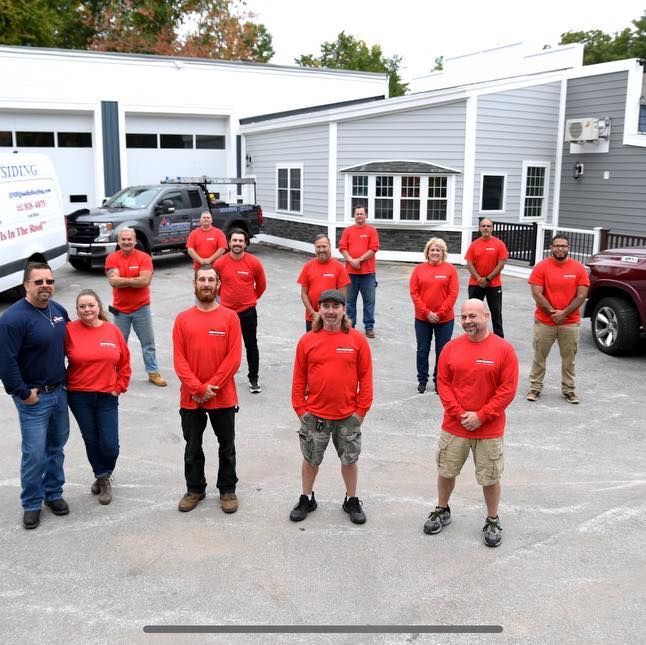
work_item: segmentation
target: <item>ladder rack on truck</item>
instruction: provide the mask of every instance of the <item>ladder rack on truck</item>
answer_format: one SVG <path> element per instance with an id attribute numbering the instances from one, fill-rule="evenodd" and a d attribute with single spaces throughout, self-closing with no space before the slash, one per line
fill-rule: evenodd
<path id="1" fill-rule="evenodd" d="M 247 177 L 212 177 L 204 175 L 205 176 L 189 176 L 167 177 L 159 182 L 162 184 L 191 184 L 200 185 L 206 193 L 206 186 L 211 185 L 253 185 L 253 203 L 256 204 L 256 182 L 255 178 Z"/>

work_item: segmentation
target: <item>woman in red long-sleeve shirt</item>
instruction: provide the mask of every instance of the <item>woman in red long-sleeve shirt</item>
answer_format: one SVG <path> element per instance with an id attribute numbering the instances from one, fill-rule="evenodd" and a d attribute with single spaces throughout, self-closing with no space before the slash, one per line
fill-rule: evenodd
<path id="1" fill-rule="evenodd" d="M 429 357 L 432 338 L 435 333 L 435 353 L 436 357 L 433 375 L 434 389 L 437 394 L 437 367 L 440 354 L 443 348 L 451 338 L 454 325 L 454 306 L 459 292 L 459 282 L 456 269 L 446 261 L 448 256 L 447 245 L 442 238 L 431 238 L 426 244 L 424 250 L 425 262 L 415 267 L 410 279 L 410 294 L 415 308 L 415 329 L 417 344 L 417 367 L 418 393 L 425 393 L 429 377 Z"/>
<path id="2" fill-rule="evenodd" d="M 129 350 L 120 329 L 108 321 L 98 296 L 93 290 L 87 289 L 80 292 L 76 300 L 78 319 L 68 323 L 65 347 L 68 360 L 67 378 L 68 404 L 79 426 L 86 448 L 86 452 L 96 478 L 91 488 L 92 493 L 97 495 L 101 504 L 110 504 L 112 497 L 111 478 L 119 452 L 118 421 L 118 396 L 127 390 L 131 374 Z"/>

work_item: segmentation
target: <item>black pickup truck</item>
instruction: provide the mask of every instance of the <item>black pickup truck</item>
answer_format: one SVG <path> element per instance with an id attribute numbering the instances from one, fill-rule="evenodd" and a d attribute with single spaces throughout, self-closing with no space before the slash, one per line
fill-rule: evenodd
<path id="1" fill-rule="evenodd" d="M 255 180 L 250 178 L 237 178 L 229 179 L 205 177 L 167 179 L 156 185 L 134 186 L 123 189 L 105 201 L 101 207 L 89 210 L 81 209 L 66 216 L 69 247 L 69 262 L 75 268 L 81 270 L 104 266 L 105 258 L 117 248 L 117 236 L 120 229 L 128 226 L 136 231 L 137 248 L 151 254 L 183 251 L 190 231 L 198 226 L 201 213 L 207 209 L 212 213 L 213 225 L 227 233 L 231 228 L 238 227 L 246 231 L 251 238 L 259 232 L 262 224 L 262 210 L 259 205 L 241 204 L 229 204 L 218 199 L 218 194 L 208 189 L 216 184 L 251 184 L 255 190 Z"/>

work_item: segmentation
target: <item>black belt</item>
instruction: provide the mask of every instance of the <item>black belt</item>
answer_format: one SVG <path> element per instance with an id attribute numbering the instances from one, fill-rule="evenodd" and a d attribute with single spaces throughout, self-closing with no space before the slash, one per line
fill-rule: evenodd
<path id="1" fill-rule="evenodd" d="M 44 385 L 40 386 L 38 389 L 38 393 L 50 393 L 54 391 L 59 387 L 61 386 L 61 383 L 56 383 L 58 384 Z"/>

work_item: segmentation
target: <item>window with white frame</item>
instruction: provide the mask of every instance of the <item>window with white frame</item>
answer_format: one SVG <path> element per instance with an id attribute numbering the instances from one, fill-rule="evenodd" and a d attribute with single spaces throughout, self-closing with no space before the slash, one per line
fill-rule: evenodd
<path id="1" fill-rule="evenodd" d="M 545 163 L 523 162 L 523 177 L 521 195 L 522 199 L 521 204 L 521 217 L 524 219 L 538 219 L 543 218 L 547 199 L 547 192 L 549 177 L 549 164 Z"/>
<path id="2" fill-rule="evenodd" d="M 504 174 L 486 173 L 481 174 L 481 189 L 480 212 L 487 213 L 503 212 L 505 209 L 504 203 L 505 193 L 505 184 L 506 178 Z"/>
<path id="3" fill-rule="evenodd" d="M 281 166 L 277 167 L 276 209 L 279 211 L 301 214 L 302 210 L 302 166 Z"/>
<path id="4" fill-rule="evenodd" d="M 346 194 L 350 218 L 356 206 L 366 206 L 370 218 L 376 220 L 410 222 L 448 222 L 452 213 L 452 200 L 454 181 L 454 175 L 443 176 L 439 175 L 428 176 L 400 175 L 348 175 L 346 182 Z"/>

